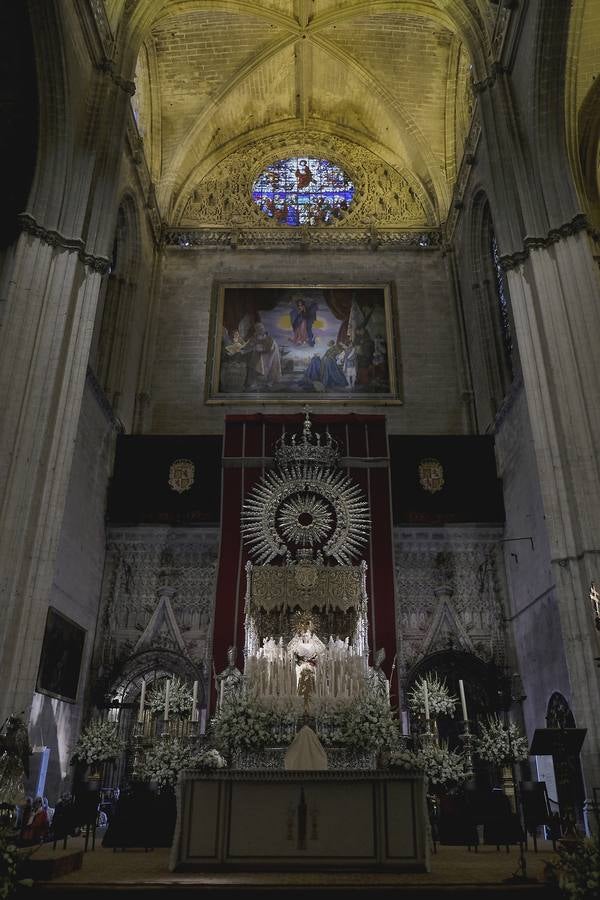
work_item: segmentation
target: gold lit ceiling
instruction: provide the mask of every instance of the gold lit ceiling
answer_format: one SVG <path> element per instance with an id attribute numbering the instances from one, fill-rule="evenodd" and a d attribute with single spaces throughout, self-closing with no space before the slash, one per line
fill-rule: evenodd
<path id="1" fill-rule="evenodd" d="M 176 225 L 198 208 L 198 197 L 212 196 L 206 185 L 225 185 L 230 191 L 237 166 L 244 185 L 253 173 L 248 170 L 279 159 L 284 149 L 332 155 L 353 176 L 359 169 L 364 182 L 381 184 L 382 197 L 389 188 L 386 179 L 409 188 L 428 224 L 438 224 L 446 218 L 473 106 L 471 77 L 481 77 L 489 55 L 489 38 L 497 8 L 487 0 L 187 0 L 140 0 L 135 4 L 117 0 L 106 0 L 116 34 L 127 34 L 127 49 L 137 53 L 136 77 L 138 122 L 163 216 Z M 377 210 L 364 208 L 365 221 Z"/>

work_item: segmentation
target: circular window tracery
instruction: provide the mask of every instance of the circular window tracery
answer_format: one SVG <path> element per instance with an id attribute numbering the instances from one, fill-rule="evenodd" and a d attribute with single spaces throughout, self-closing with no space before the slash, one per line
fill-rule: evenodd
<path id="1" fill-rule="evenodd" d="M 347 174 L 336 164 L 324 159 L 303 155 L 280 160 L 266 167 L 254 182 L 252 194 L 253 200 L 262 212 L 276 223 L 295 226 L 304 225 L 329 225 L 341 219 L 348 210 L 354 196 L 355 188 Z"/>

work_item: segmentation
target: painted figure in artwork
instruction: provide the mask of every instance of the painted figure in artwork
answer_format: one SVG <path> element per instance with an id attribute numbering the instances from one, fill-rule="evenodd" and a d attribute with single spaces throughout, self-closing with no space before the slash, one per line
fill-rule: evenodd
<path id="1" fill-rule="evenodd" d="M 228 355 L 232 356 L 242 351 L 245 346 L 247 342 L 242 339 L 239 330 L 235 330 L 231 339 L 231 343 L 225 345 L 225 351 Z"/>
<path id="2" fill-rule="evenodd" d="M 315 345 L 315 339 L 312 328 L 316 319 L 317 309 L 317 301 L 313 300 L 306 300 L 303 298 L 297 298 L 294 303 L 290 312 L 290 316 L 293 333 L 293 337 L 289 339 L 293 344 L 298 345 L 308 344 L 311 347 Z"/>
<path id="3" fill-rule="evenodd" d="M 348 382 L 338 362 L 338 358 L 345 350 L 344 346 L 331 339 L 328 344 L 328 348 L 323 357 L 321 363 L 321 382 L 326 389 L 331 388 L 343 388 L 347 386 Z"/>
<path id="4" fill-rule="evenodd" d="M 365 386 L 370 383 L 372 375 L 372 368 L 374 348 L 374 343 L 367 328 L 362 326 L 356 329 L 354 340 L 353 342 L 356 348 L 357 360 L 357 384 Z"/>
<path id="5" fill-rule="evenodd" d="M 346 346 L 343 356 L 342 369 L 347 381 L 349 387 L 354 388 L 356 381 L 357 370 L 356 353 L 356 348 L 351 344 Z"/>
<path id="6" fill-rule="evenodd" d="M 306 160 L 299 160 L 298 167 L 295 172 L 297 181 L 297 185 L 299 189 L 307 188 L 313 179 L 313 174 L 310 169 Z"/>
<path id="7" fill-rule="evenodd" d="M 281 381 L 282 375 L 280 353 L 277 343 L 267 331 L 264 325 L 259 322 L 254 327 L 254 333 L 245 350 L 250 348 L 248 367 L 248 387 L 260 384 L 271 386 Z"/>

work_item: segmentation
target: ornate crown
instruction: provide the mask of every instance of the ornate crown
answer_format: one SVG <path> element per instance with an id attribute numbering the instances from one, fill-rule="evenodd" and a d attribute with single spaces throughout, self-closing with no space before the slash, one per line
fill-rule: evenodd
<path id="1" fill-rule="evenodd" d="M 308 409 L 305 407 L 305 419 L 301 434 L 292 434 L 288 437 L 284 425 L 282 435 L 276 442 L 274 455 L 278 465 L 282 468 L 300 464 L 310 464 L 328 467 L 337 465 L 340 455 L 338 444 L 332 437 L 327 427 L 323 441 L 317 432 L 313 432 Z"/>

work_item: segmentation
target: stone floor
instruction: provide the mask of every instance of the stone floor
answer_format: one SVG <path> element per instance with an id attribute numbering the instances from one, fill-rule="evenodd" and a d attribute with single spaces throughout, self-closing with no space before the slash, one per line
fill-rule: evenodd
<path id="1" fill-rule="evenodd" d="M 206 896 L 261 896 L 267 893 L 272 896 L 310 891 L 311 895 L 329 896 L 344 891 L 356 896 L 371 893 L 417 894 L 422 897 L 451 893 L 473 897 L 480 895 L 503 897 L 520 893 L 551 895 L 545 883 L 545 866 L 554 856 L 550 842 L 540 841 L 537 855 L 531 847 L 526 855 L 528 875 L 537 880 L 531 885 L 511 885 L 506 882 L 518 867 L 519 859 L 518 847 L 498 852 L 495 847 L 482 846 L 476 854 L 463 847 L 441 846 L 432 857 L 432 870 L 429 874 L 347 873 L 319 872 L 241 873 L 237 872 L 173 873 L 168 871 L 168 849 L 114 851 L 97 846 L 85 853 L 81 869 L 48 882 L 36 882 L 41 892 L 63 897 L 109 897 L 115 893 L 139 896 L 147 894 L 154 897 L 193 890 Z M 39 858 L 64 852 L 46 845 L 37 852 Z M 67 852 L 82 849 L 81 839 L 70 839 Z"/>

